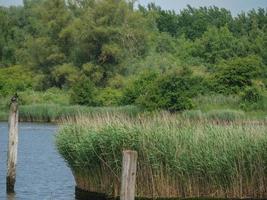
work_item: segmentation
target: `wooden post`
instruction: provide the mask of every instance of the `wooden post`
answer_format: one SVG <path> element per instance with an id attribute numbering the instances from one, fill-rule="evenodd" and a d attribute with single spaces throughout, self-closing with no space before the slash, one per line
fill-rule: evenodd
<path id="1" fill-rule="evenodd" d="M 137 159 L 138 156 L 136 151 L 123 151 L 123 159 L 122 174 L 121 189 L 120 196 L 120 200 L 134 200 L 135 198 L 135 191 L 136 177 Z"/>
<path id="2" fill-rule="evenodd" d="M 9 123 L 9 138 L 7 162 L 7 168 L 6 185 L 6 189 L 7 193 L 14 193 L 14 189 L 16 178 L 16 172 L 17 156 L 18 136 L 18 108 L 17 95 L 15 95 L 11 100 L 10 108 Z"/>

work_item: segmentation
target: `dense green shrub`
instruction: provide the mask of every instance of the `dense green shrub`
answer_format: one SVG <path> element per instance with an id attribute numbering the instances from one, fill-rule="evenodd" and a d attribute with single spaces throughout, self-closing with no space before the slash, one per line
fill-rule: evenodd
<path id="1" fill-rule="evenodd" d="M 241 95 L 241 99 L 240 103 L 241 103 L 240 107 L 245 110 L 247 111 L 254 110 L 267 110 L 267 98 L 264 96 L 262 91 L 260 91 L 257 87 L 253 86 L 245 89 L 245 90 Z"/>
<path id="2" fill-rule="evenodd" d="M 22 66 L 11 66 L 13 67 L 4 68 L 0 68 L 0 95 L 12 95 L 17 91 L 24 91 L 28 89 L 33 89 L 39 84 L 40 78 L 39 76 L 35 74 L 30 70 Z"/>
<path id="3" fill-rule="evenodd" d="M 234 58 L 224 62 L 220 64 L 220 68 L 219 68 L 217 73 L 216 71 L 214 82 L 215 80 L 215 88 L 216 92 L 221 92 L 229 94 L 230 93 L 238 93 L 248 86 L 252 85 L 253 78 L 254 79 L 260 76 L 260 74 L 262 66 L 262 62 L 258 57 L 254 56 L 248 56 L 250 57 L 240 58 Z"/>
<path id="4" fill-rule="evenodd" d="M 97 104 L 96 98 L 97 94 L 97 92 L 95 86 L 91 81 L 90 79 L 85 76 L 82 76 L 75 84 L 72 89 L 71 96 L 71 103 L 74 104 L 84 105 L 91 106 L 96 106 Z"/>
<path id="5" fill-rule="evenodd" d="M 141 73 L 135 78 L 129 82 L 123 93 L 122 102 L 122 104 L 126 105 L 133 104 L 135 103 L 138 97 L 145 94 L 151 85 L 159 75 L 157 72 L 152 71 L 145 71 Z"/>
<path id="6" fill-rule="evenodd" d="M 103 89 L 98 91 L 98 93 L 96 99 L 98 105 L 103 106 L 118 106 L 120 104 L 122 96 L 122 92 L 120 90 L 111 88 L 105 88 Z"/>
<path id="7" fill-rule="evenodd" d="M 151 110 L 156 109 L 163 109 L 171 111 L 171 112 L 189 109 L 193 108 L 192 97 L 198 94 L 199 87 L 201 87 L 201 79 L 192 75 L 192 72 L 186 69 L 183 69 L 179 71 L 171 71 L 166 74 L 159 77 L 150 85 L 145 94 L 141 95 L 138 99 L 138 103 L 146 108 Z"/>
<path id="8" fill-rule="evenodd" d="M 247 87 L 241 97 L 241 100 L 244 102 L 252 103 L 256 103 L 262 100 L 263 98 L 263 97 L 258 88 L 254 87 L 248 87 L 248 89 Z"/>

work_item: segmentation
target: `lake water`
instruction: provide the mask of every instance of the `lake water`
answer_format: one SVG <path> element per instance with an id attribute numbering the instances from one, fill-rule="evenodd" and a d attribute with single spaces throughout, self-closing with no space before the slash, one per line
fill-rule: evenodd
<path id="1" fill-rule="evenodd" d="M 17 167 L 17 175 L 15 188 L 16 194 L 12 196 L 6 195 L 6 167 L 7 155 L 8 133 L 8 123 L 0 123 L 0 200 L 75 200 L 75 184 L 74 179 L 70 170 L 55 148 L 55 134 L 57 129 L 56 125 L 47 124 L 25 123 L 20 123 L 19 128 L 18 160 Z"/>

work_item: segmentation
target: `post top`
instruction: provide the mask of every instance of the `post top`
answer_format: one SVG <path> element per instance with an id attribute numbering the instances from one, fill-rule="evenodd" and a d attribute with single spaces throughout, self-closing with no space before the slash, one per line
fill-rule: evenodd
<path id="1" fill-rule="evenodd" d="M 130 154 L 137 154 L 137 151 L 131 150 L 123 150 L 123 153 Z"/>
<path id="2" fill-rule="evenodd" d="M 18 96 L 17 91 L 11 99 L 12 104 L 13 102 L 17 102 L 18 98 Z"/>

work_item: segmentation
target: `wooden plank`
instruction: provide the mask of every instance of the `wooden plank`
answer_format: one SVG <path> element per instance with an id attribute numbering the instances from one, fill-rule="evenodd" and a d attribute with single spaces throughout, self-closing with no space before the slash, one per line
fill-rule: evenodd
<path id="1" fill-rule="evenodd" d="M 136 177 L 137 159 L 138 156 L 136 151 L 123 151 L 123 157 L 122 174 L 121 189 L 120 196 L 120 200 L 134 200 L 135 198 L 135 191 Z"/>
<path id="2" fill-rule="evenodd" d="M 6 185 L 6 191 L 9 193 L 13 193 L 16 179 L 16 171 L 17 157 L 18 137 L 18 107 L 17 96 L 15 95 L 11 100 L 10 108 L 9 123 L 9 135 L 8 154 L 7 168 Z"/>

